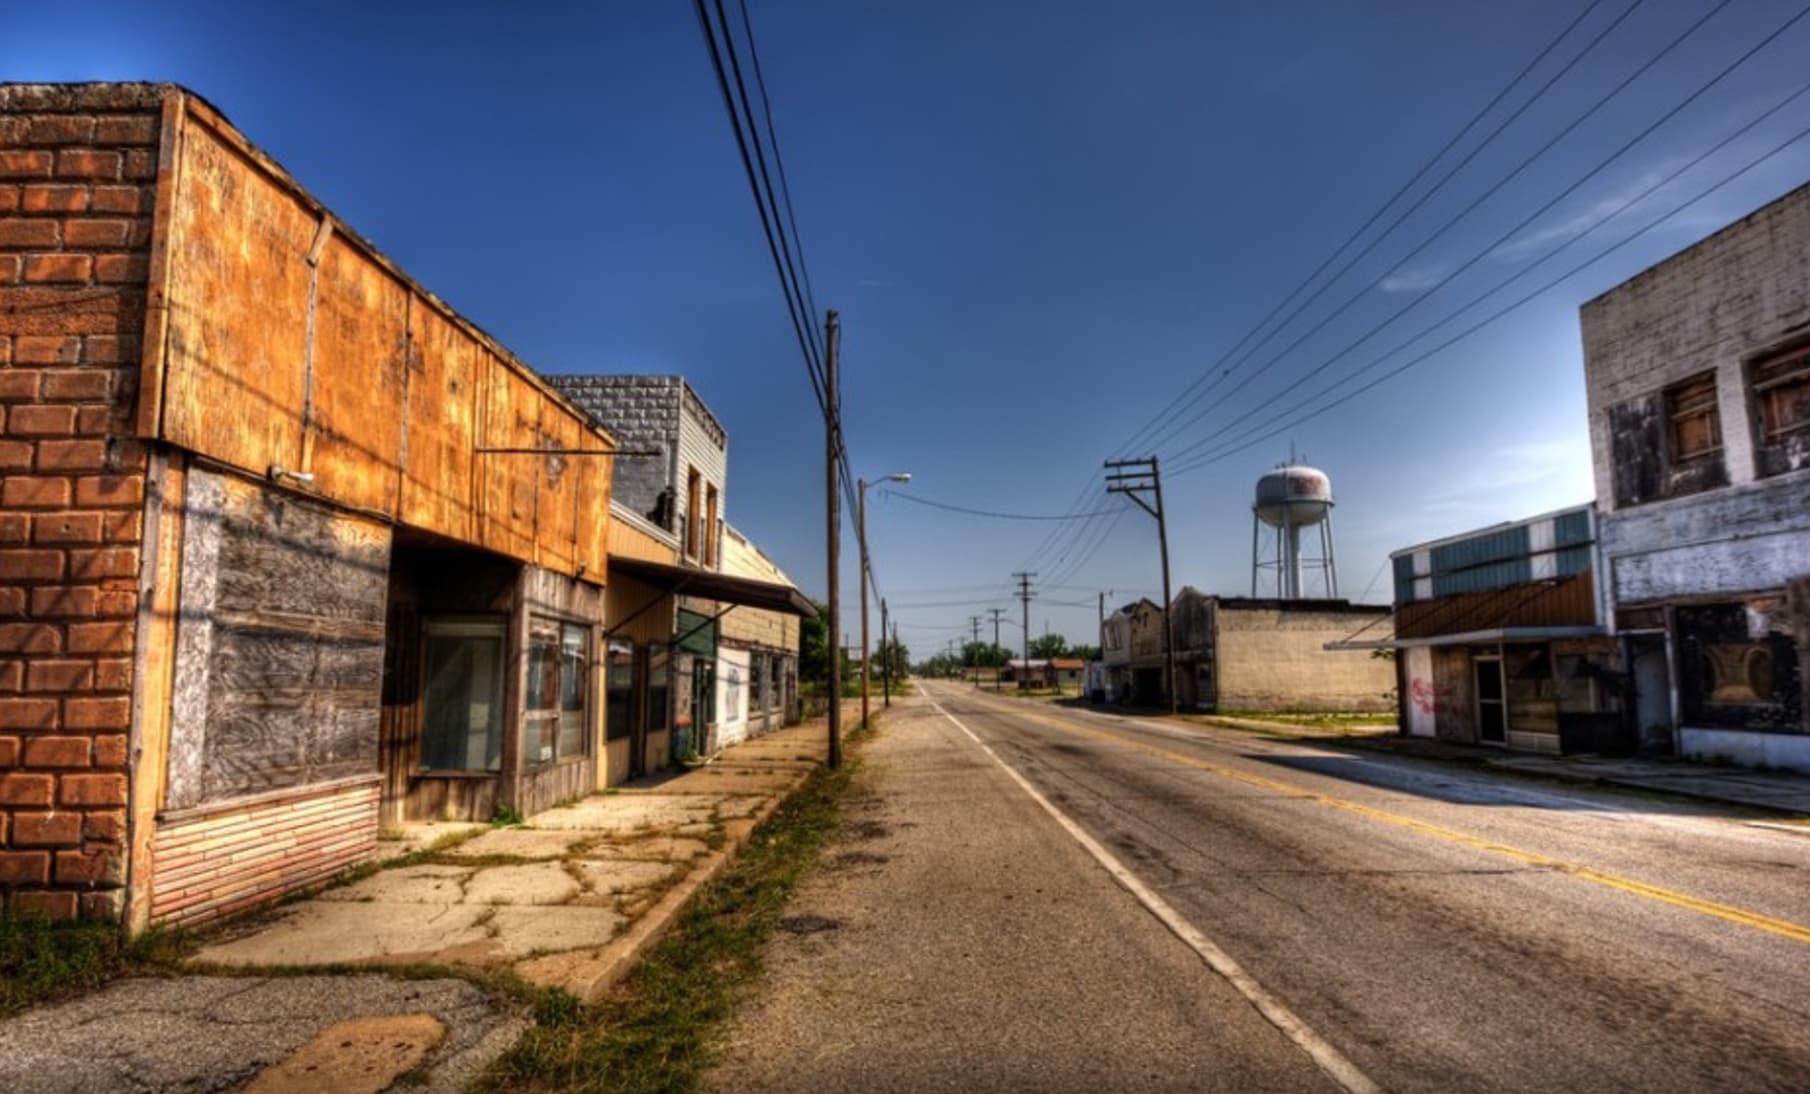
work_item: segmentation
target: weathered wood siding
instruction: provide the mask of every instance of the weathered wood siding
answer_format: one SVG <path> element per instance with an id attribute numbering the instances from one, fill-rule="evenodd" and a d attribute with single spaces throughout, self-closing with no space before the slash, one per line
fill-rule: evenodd
<path id="1" fill-rule="evenodd" d="M 1564 579 L 1529 582 L 1481 592 L 1463 593 L 1399 604 L 1395 610 L 1395 626 L 1398 639 L 1423 638 L 1513 627 L 1591 626 L 1597 622 L 1593 573 L 1587 571 Z"/>
<path id="2" fill-rule="evenodd" d="M 376 771 L 389 534 L 384 525 L 228 475 L 196 470 L 188 476 L 167 808 L 179 808 Z"/>
<path id="3" fill-rule="evenodd" d="M 608 453 L 612 440 L 512 356 L 407 278 L 202 103 L 182 98 L 163 297 L 168 317 L 139 416 L 141 432 L 261 477 L 273 467 L 314 475 L 311 492 L 328 500 L 569 575 L 584 573 L 599 581 L 606 562 L 611 457 L 561 454 L 560 449 Z M 546 454 L 478 451 L 485 447 L 546 450 Z"/>

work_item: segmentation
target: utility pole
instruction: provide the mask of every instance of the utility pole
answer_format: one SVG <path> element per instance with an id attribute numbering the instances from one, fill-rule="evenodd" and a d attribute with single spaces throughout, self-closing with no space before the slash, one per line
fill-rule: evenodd
<path id="1" fill-rule="evenodd" d="M 1029 639 L 1028 606 L 1033 594 L 1030 584 L 1032 578 L 1036 576 L 1036 572 L 1014 572 L 1013 577 L 1019 582 L 1019 596 L 1021 600 L 1023 615 L 1022 657 L 1024 664 L 1024 671 L 1028 674 L 1029 669 L 1028 644 Z"/>
<path id="2" fill-rule="evenodd" d="M 970 622 L 972 637 L 972 643 L 977 646 L 979 642 L 980 627 L 982 620 L 980 616 L 970 616 Z M 977 655 L 974 676 L 974 684 L 978 689 L 979 685 L 980 667 Z"/>
<path id="3" fill-rule="evenodd" d="M 887 602 L 883 597 L 880 602 L 881 608 L 881 630 L 883 706 L 890 708 L 891 662 L 896 653 L 896 640 L 890 650 L 888 646 L 888 619 Z"/>
<path id="4" fill-rule="evenodd" d="M 840 624 L 839 563 L 840 542 L 839 461 L 841 446 L 838 379 L 839 319 L 838 312 L 833 309 L 827 313 L 824 372 L 826 432 L 828 615 L 826 638 L 828 649 L 828 767 L 836 770 L 841 764 Z"/>
<path id="5" fill-rule="evenodd" d="M 1000 646 L 999 628 L 1004 609 L 995 607 L 988 609 L 992 613 L 993 633 L 994 640 L 993 645 L 995 656 Z M 995 691 L 1000 691 L 1000 683 L 999 674 L 996 668 L 995 679 Z"/>
<path id="6" fill-rule="evenodd" d="M 1169 557 L 1158 458 L 1154 455 L 1146 459 L 1126 459 L 1105 461 L 1108 492 L 1124 494 L 1155 518 L 1158 523 L 1163 585 L 1163 596 L 1165 671 L 1165 690 L 1171 713 L 1177 712 L 1175 651 Z"/>

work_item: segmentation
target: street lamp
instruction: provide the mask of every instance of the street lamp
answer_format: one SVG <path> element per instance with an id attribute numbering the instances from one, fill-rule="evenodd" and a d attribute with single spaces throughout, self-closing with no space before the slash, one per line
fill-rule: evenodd
<path id="1" fill-rule="evenodd" d="M 862 728 L 868 729 L 870 704 L 869 607 L 868 602 L 869 558 L 865 532 L 865 491 L 872 483 L 858 478 L 857 534 L 860 557 L 861 632 L 863 653 L 861 670 Z M 893 473 L 876 480 L 877 483 L 891 482 L 910 483 L 910 473 Z M 883 617 L 882 632 L 884 644 L 885 622 Z M 889 686 L 887 700 L 889 706 Z"/>

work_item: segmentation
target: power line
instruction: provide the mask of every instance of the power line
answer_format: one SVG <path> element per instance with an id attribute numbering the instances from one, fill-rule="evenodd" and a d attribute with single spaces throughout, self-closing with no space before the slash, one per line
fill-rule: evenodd
<path id="1" fill-rule="evenodd" d="M 1671 210 L 1631 235 L 1528 293 L 1436 346 L 1403 362 L 1375 379 L 1323 406 L 1300 416 L 1250 441 L 1201 456 L 1173 470 L 1176 475 L 1199 469 L 1266 440 L 1343 404 L 1423 362 L 1528 303 L 1671 219 L 1810 136 L 1810 127 L 1793 135 L 1685 203 Z M 1305 400 L 1303 405 L 1330 392 L 1336 384 Z M 1351 379 L 1386 359 L 1386 355 L 1346 379 Z M 1270 421 L 1274 422 L 1291 412 L 1285 411 Z"/>
<path id="2" fill-rule="evenodd" d="M 1549 139 L 1537 150 L 1436 229 L 1394 265 L 1397 269 L 1421 253 L 1434 242 L 1443 236 L 1536 162 L 1565 138 L 1691 37 L 1712 18 L 1726 8 L 1734 0 L 1720 0 L 1720 2 L 1674 37 L 1661 49 L 1619 82 Z M 1365 297 L 1369 290 L 1381 284 L 1389 274 L 1384 274 L 1349 296 L 1338 306 L 1251 372 L 1211 404 L 1192 415 L 1168 432 L 1165 442 L 1222 406 L 1229 397 L 1235 394 L 1287 356 Z M 1429 297 L 1424 292 L 1360 339 L 1360 343 Z M 1600 171 L 1622 153 L 1619 151 L 1574 185 L 1572 189 Z M 1766 40 L 1768 42 L 1781 33 L 1805 13 L 1801 12 Z M 1195 449 L 1193 445 L 1172 454 L 1171 459 L 1181 459 Z M 1467 268 L 1489 252 L 1481 252 L 1460 270 Z M 1600 34 L 1584 52 L 1587 52 L 1603 39 Z M 1441 281 L 1441 286 L 1455 276 L 1455 272 Z M 1700 88 L 1696 94 L 1701 94 L 1706 88 Z M 1764 46 L 1767 42 L 1762 42 L 1755 50 Z"/>
<path id="3" fill-rule="evenodd" d="M 1230 359 L 1345 251 L 1353 244 L 1421 179 L 1516 87 L 1522 83 L 1603 1 L 1593 1 L 1552 39 L 1499 91 L 1429 160 L 1342 243 L 1326 256 L 1311 274 L 1280 300 L 1268 314 L 1249 330 L 1211 366 L 1172 400 L 1167 407 L 1114 451 L 1122 455 L 1152 428 L 1176 412 L 1194 406 L 1207 393 L 1203 391 L 1183 404 L 1183 399 Z M 1488 146 L 1511 122 L 1542 96 L 1607 34 L 1628 17 L 1642 0 L 1636 1 L 1569 62 L 1504 123 L 1483 140 L 1464 160 L 1432 186 L 1415 205 L 1384 230 L 1353 262 L 1359 260 L 1379 243 L 1393 233 L 1403 220 L 1442 187 L 1483 148 Z M 1060 540 L 1061 527 L 1057 527 L 1045 538 L 1026 561 L 1027 567 L 1041 561 Z M 1349 269 L 1349 262 L 1311 298 L 1294 311 L 1262 340 L 1267 340 L 1280 330 Z M 1069 508 L 1070 513 L 1080 509 L 1090 495 L 1090 489 L 1097 489 L 1097 482 L 1090 472 Z M 1092 528 L 1091 520 L 1087 525 L 1073 530 L 1065 556 Z M 1220 379 L 1230 374 L 1229 368 Z"/>
<path id="4" fill-rule="evenodd" d="M 1243 348 L 1246 343 L 1266 326 L 1325 271 L 1339 256 L 1359 239 L 1393 206 L 1399 201 L 1442 159 L 1455 147 L 1584 21 L 1599 7 L 1603 0 L 1594 0 L 1575 17 L 1530 60 L 1429 159 L 1306 277 L 1285 296 L 1212 365 L 1198 376 L 1156 416 L 1114 452 L 1121 453 L 1139 443 L 1144 436 L 1170 415 L 1195 404 L 1198 398 L 1182 405 L 1182 400 Z M 1459 165 L 1436 182 L 1407 213 L 1411 213 L 1438 191 L 1466 164 L 1501 133 L 1504 126 L 1491 133 Z M 1360 259 L 1395 230 L 1403 218 L 1399 218 L 1358 255 Z M 1586 46 L 1558 75 L 1563 76 L 1591 48 Z M 1522 106 L 1522 111 L 1539 99 L 1551 85 L 1551 81 Z M 1608 28 L 1612 30 L 1639 5 L 1637 1 Z M 1275 329 L 1280 330 L 1300 312 L 1298 308 Z M 1349 264 L 1326 285 L 1332 284 L 1349 268 Z M 1312 304 L 1311 298 L 1302 307 Z M 1520 115 L 1518 111 L 1509 121 Z"/>
<path id="5" fill-rule="evenodd" d="M 790 247 L 781 247 L 780 235 L 782 227 L 769 218 L 769 191 L 763 187 L 763 179 L 770 186 L 770 177 L 765 175 L 764 158 L 751 151 L 751 145 L 758 148 L 759 134 L 744 130 L 742 119 L 746 108 L 739 109 L 729 78 L 729 68 L 724 61 L 725 55 L 733 56 L 734 46 L 726 20 L 722 25 L 723 39 L 720 46 L 705 0 L 696 0 L 694 5 L 750 189 L 753 194 L 764 235 L 819 409 L 827 415 L 824 379 L 814 331 L 814 313 L 801 312 L 807 303 L 797 291 L 796 278 L 788 276 Z M 757 160 L 762 166 L 757 172 Z"/>
<path id="6" fill-rule="evenodd" d="M 1361 336 L 1305 374 L 1292 380 L 1289 386 L 1278 390 L 1267 399 L 1246 411 L 1246 416 L 1263 409 L 1291 393 L 1298 384 L 1317 375 L 1371 338 L 1380 333 L 1410 311 L 1424 303 L 1439 290 L 1486 258 L 1495 253 L 1502 246 L 1610 166 L 1643 140 L 1649 136 L 1730 75 L 1763 49 L 1771 44 L 1810 13 L 1810 6 L 1806 6 L 1723 69 L 1712 79 L 1698 88 L 1602 160 L 1595 166 L 1533 212 L 1522 219 L 1490 243 L 1479 250 L 1463 263 L 1442 277 L 1423 293 L 1379 323 L 1373 326 Z M 1228 425 L 1193 442 L 1172 454 L 1172 459 L 1182 460 L 1206 447 L 1208 443 L 1233 427 Z M 1467 309 L 1460 309 L 1428 330 L 1397 349 L 1402 348 L 1454 318 Z M 1598 102 L 1597 107 L 1602 106 L 1630 81 L 1624 81 L 1617 90 Z M 1547 149 L 1551 148 L 1558 138 L 1549 143 L 1540 152 L 1535 154 L 1534 160 Z M 1705 153 L 1694 160 L 1687 166 L 1694 166 L 1709 154 Z M 1496 287 L 1501 288 L 1522 274 L 1518 274 Z M 1572 130 L 1578 122 L 1561 133 L 1560 138 Z M 1763 116 L 1744 128 L 1742 132 L 1768 115 Z M 1729 143 L 1725 141 L 1710 151 L 1715 151 Z M 1677 171 L 1668 177 L 1667 181 L 1683 172 Z M 1531 159 L 1523 163 L 1522 168 L 1533 161 Z M 1673 46 L 1684 39 L 1680 38 L 1674 41 Z M 1657 187 L 1650 187 L 1645 193 L 1649 193 Z M 1253 374 L 1246 379 L 1254 379 L 1257 374 Z M 1447 225 L 1456 223 L 1456 219 Z"/>
<path id="7" fill-rule="evenodd" d="M 880 492 L 887 497 L 897 498 L 915 504 L 958 513 L 996 519 L 1027 521 L 1072 521 L 1100 515 L 1107 515 L 1112 511 L 1065 515 L 1052 515 L 1008 513 L 956 505 L 938 501 L 907 492 L 884 489 Z"/>

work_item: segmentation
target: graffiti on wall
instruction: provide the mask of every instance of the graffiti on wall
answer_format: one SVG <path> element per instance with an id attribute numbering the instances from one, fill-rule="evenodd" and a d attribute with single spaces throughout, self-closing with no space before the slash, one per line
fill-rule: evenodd
<path id="1" fill-rule="evenodd" d="M 1411 682 L 1410 691 L 1411 701 L 1420 712 L 1429 715 L 1460 713 L 1459 704 L 1455 702 L 1453 689 L 1449 686 L 1440 686 L 1417 676 Z"/>

